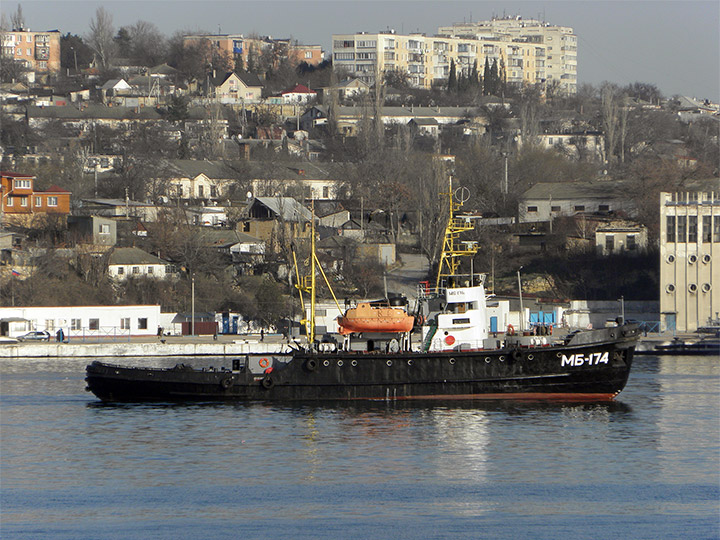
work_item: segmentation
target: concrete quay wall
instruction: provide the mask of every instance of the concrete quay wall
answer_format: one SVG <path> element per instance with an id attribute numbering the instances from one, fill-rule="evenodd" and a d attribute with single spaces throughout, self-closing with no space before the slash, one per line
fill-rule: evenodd
<path id="1" fill-rule="evenodd" d="M 0 346 L 0 358 L 62 358 L 71 357 L 96 358 L 119 357 L 230 356 L 236 356 L 248 354 L 275 354 L 291 352 L 287 345 L 276 343 L 262 343 L 242 341 L 232 342 L 162 343 L 158 342 L 134 342 L 86 343 L 32 343 L 4 344 Z"/>

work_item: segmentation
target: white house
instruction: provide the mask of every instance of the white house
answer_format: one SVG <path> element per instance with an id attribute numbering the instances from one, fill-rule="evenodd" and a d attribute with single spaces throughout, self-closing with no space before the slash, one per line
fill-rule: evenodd
<path id="1" fill-rule="evenodd" d="M 280 93 L 285 104 L 303 103 L 307 103 L 317 98 L 317 92 L 316 92 L 301 84 L 297 84 L 296 86 Z"/>
<path id="2" fill-rule="evenodd" d="M 121 281 L 132 277 L 139 277 L 144 276 L 159 279 L 163 279 L 174 276 L 176 272 L 174 266 L 167 262 L 138 248 L 131 247 L 127 248 L 115 248 L 109 257 L 108 272 L 111 278 Z"/>
<path id="3" fill-rule="evenodd" d="M 51 335 L 51 339 L 55 339 L 58 330 L 62 329 L 65 337 L 71 340 L 75 338 L 100 338 L 152 336 L 157 334 L 161 314 L 159 305 L 129 305 L 125 306 L 70 306 L 34 307 L 8 307 L 0 308 L 0 336 L 17 337 L 31 331 L 48 331 Z"/>

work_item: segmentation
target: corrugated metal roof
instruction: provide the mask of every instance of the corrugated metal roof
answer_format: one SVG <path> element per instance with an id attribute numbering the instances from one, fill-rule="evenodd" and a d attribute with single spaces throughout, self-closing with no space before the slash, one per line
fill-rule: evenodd
<path id="1" fill-rule="evenodd" d="M 156 264 L 165 265 L 169 263 L 136 247 L 128 247 L 126 248 L 115 248 L 109 258 L 109 264 L 114 265 L 139 264 Z"/>
<path id="2" fill-rule="evenodd" d="M 523 194 L 523 199 L 538 199 L 571 200 L 582 198 L 615 199 L 614 198 L 624 197 L 628 187 L 626 181 L 591 181 L 589 182 L 541 182 L 534 185 Z"/>

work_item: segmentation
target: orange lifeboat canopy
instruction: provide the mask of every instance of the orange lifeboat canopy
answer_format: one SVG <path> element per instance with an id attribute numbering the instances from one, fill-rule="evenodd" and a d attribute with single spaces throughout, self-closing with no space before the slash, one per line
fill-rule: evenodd
<path id="1" fill-rule="evenodd" d="M 345 314 L 337 318 L 341 334 L 345 334 L 365 332 L 378 333 L 391 332 L 398 333 L 411 331 L 414 324 L 414 317 L 407 314 L 405 310 L 401 308 L 391 307 L 383 307 L 373 306 L 369 303 L 361 303 L 356 307 L 348 309 Z"/>

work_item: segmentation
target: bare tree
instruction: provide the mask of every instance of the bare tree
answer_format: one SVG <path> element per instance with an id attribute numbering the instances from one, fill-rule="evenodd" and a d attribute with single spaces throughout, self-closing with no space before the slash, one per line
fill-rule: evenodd
<path id="1" fill-rule="evenodd" d="M 606 139 L 606 160 L 610 163 L 613 159 L 613 155 L 617 142 L 618 114 L 618 104 L 617 87 L 613 84 L 609 83 L 605 83 L 601 90 L 602 116 L 603 127 Z"/>
<path id="2" fill-rule="evenodd" d="M 25 27 L 25 21 L 21 6 L 22 5 L 18 4 L 17 10 L 12 14 L 10 19 L 11 23 L 11 29 L 17 31 L 22 31 Z"/>
<path id="3" fill-rule="evenodd" d="M 153 66 L 159 64 L 166 55 L 167 47 L 165 38 L 155 24 L 140 20 L 129 28 L 129 32 L 131 40 L 131 50 L 134 59 L 142 65 L 147 66 Z"/>
<path id="4" fill-rule="evenodd" d="M 112 15 L 103 7 L 99 7 L 96 11 L 95 18 L 90 20 L 89 29 L 90 31 L 86 39 L 88 43 L 98 56 L 102 69 L 106 71 L 109 67 L 114 54 L 114 43 L 113 38 L 115 33 L 112 21 Z"/>

